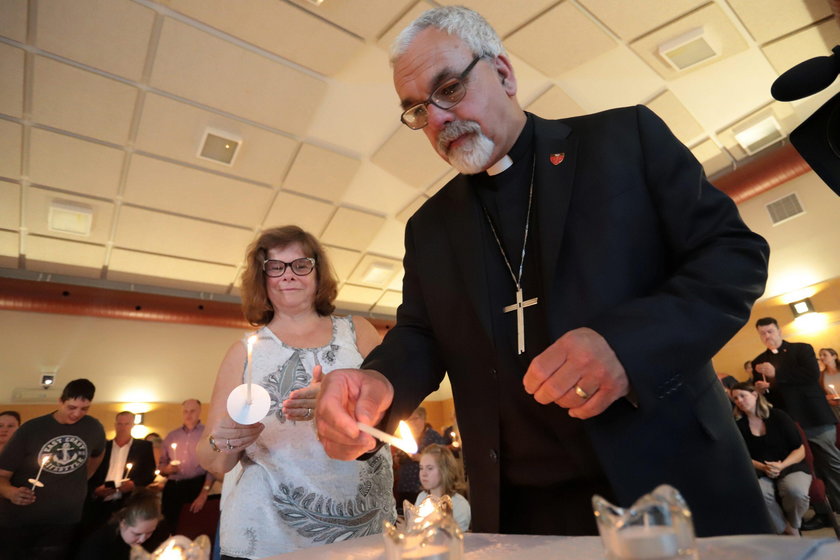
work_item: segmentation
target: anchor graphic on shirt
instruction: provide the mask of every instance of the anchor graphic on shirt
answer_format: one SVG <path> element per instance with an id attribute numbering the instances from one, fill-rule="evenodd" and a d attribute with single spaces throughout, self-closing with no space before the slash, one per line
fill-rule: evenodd
<path id="1" fill-rule="evenodd" d="M 78 454 L 74 452 L 72 454 L 69 452 L 75 451 L 74 447 L 68 442 L 64 442 L 61 446 L 54 451 L 59 455 L 53 457 L 53 461 L 63 466 L 68 464 L 74 461 L 78 458 Z"/>

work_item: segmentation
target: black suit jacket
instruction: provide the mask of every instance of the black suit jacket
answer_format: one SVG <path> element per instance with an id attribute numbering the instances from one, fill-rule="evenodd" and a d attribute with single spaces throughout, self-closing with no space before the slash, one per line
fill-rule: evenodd
<path id="1" fill-rule="evenodd" d="M 819 367 L 813 347 L 806 343 L 791 343 L 784 340 L 775 355 L 768 349 L 753 360 L 753 369 L 758 364 L 768 362 L 772 364 L 777 372 L 775 378 L 767 379 L 770 383 L 770 390 L 766 397 L 775 406 L 788 413 L 791 418 L 805 428 L 835 424 L 836 420 L 819 381 L 820 374 Z M 762 380 L 762 375 L 754 370 L 753 377 L 755 381 Z"/>
<path id="2" fill-rule="evenodd" d="M 693 511 L 698 535 L 769 532 L 765 510 L 746 449 L 731 417 L 731 408 L 708 361 L 747 320 L 753 301 L 762 293 L 766 279 L 768 248 L 763 239 L 746 229 L 732 200 L 709 184 L 698 161 L 645 106 L 556 121 L 535 118 L 535 195 L 544 291 L 541 297 L 551 341 L 577 327 L 590 327 L 605 337 L 625 368 L 640 406 L 621 399 L 584 426 L 622 507 L 660 484 L 670 483 L 681 491 Z M 395 386 L 394 401 L 384 423 L 391 429 L 437 387 L 446 371 L 451 379 L 471 490 L 474 531 L 497 532 L 499 525 L 500 465 L 500 401 L 510 395 L 500 385 L 497 369 L 501 361 L 492 342 L 481 228 L 486 226 L 476 198 L 460 174 L 424 204 L 406 224 L 403 298 L 395 325 L 363 364 L 386 375 Z M 567 412 L 550 404 L 539 414 L 542 423 Z M 555 166 L 548 156 L 563 153 L 563 161 Z"/>
<path id="3" fill-rule="evenodd" d="M 138 439 L 133 439 L 128 455 L 127 462 L 133 465 L 128 477 L 138 486 L 147 486 L 154 480 L 156 467 L 154 458 L 152 442 Z M 108 471 L 113 445 L 113 440 L 107 440 L 104 455 L 102 462 L 97 470 L 88 482 L 90 492 L 104 483 Z"/>

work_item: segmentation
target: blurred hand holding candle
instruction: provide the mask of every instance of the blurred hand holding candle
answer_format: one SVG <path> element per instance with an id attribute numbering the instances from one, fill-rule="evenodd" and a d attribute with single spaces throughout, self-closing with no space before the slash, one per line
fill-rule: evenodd
<path id="1" fill-rule="evenodd" d="M 828 387 L 831 392 L 832 396 L 832 397 L 836 398 L 840 397 L 840 396 L 836 390 L 834 385 L 832 384 L 828 384 Z"/>
<path id="2" fill-rule="evenodd" d="M 40 463 L 40 467 L 37 474 L 35 478 L 29 478 L 28 482 L 32 484 L 31 490 L 34 491 L 36 487 L 44 487 L 44 483 L 40 482 L 40 477 L 43 471 L 44 467 L 51 459 L 53 455 L 47 454 L 42 456 Z"/>
<path id="3" fill-rule="evenodd" d="M 357 425 L 360 430 L 384 442 L 394 446 L 410 454 L 416 454 L 418 451 L 418 446 L 406 422 L 400 420 L 397 431 L 398 437 L 357 421 Z"/>
<path id="4" fill-rule="evenodd" d="M 125 467 L 124 476 L 123 475 L 123 480 L 127 480 L 129 479 L 129 475 L 133 465 L 132 463 L 127 463 Z"/>
<path id="5" fill-rule="evenodd" d="M 252 383 L 252 363 L 253 349 L 258 338 L 256 334 L 247 339 L 247 357 L 245 369 L 245 382 L 232 390 L 227 401 L 227 410 L 230 417 L 239 424 L 249 425 L 260 421 L 268 414 L 271 403 L 270 395 L 261 385 Z"/>

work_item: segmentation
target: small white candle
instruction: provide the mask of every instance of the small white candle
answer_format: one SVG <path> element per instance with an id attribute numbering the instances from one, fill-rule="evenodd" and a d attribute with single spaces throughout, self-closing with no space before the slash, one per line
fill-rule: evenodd
<path id="1" fill-rule="evenodd" d="M 178 460 L 177 459 L 176 450 L 177 452 L 177 443 L 172 443 L 170 447 L 171 447 L 172 451 L 172 459 L 170 462 L 171 465 L 176 466 L 180 465 L 180 461 Z"/>
<path id="2" fill-rule="evenodd" d="M 125 467 L 125 470 L 123 478 L 124 480 L 128 480 L 129 474 L 133 466 L 133 464 L 131 463 L 127 463 Z"/>
<path id="3" fill-rule="evenodd" d="M 257 335 L 251 335 L 247 341 L 247 353 L 246 376 L 247 389 L 246 404 L 251 405 L 252 401 L 251 387 L 252 383 L 252 361 L 253 347 L 257 339 Z"/>
<path id="4" fill-rule="evenodd" d="M 34 480 L 32 479 L 28 479 L 32 484 L 31 490 L 34 491 L 36 487 L 44 486 L 39 480 L 45 465 L 50 461 L 52 455 L 46 454 L 41 458 L 40 467 L 38 472 Z"/>
<path id="5" fill-rule="evenodd" d="M 678 552 L 677 536 L 673 528 L 665 526 L 632 526 L 621 529 L 616 532 L 615 547 L 616 556 L 623 559 L 631 559 L 635 560 L 669 558 L 676 556 Z"/>
<path id="6" fill-rule="evenodd" d="M 356 423 L 359 429 L 384 442 L 395 446 L 410 454 L 414 454 L 418 452 L 418 447 L 408 426 L 404 421 L 400 421 L 398 429 L 399 437 L 387 433 L 375 428 L 359 422 Z"/>
<path id="7" fill-rule="evenodd" d="M 833 384 L 828 384 L 828 386 L 831 392 L 833 397 L 838 397 L 838 394 Z"/>

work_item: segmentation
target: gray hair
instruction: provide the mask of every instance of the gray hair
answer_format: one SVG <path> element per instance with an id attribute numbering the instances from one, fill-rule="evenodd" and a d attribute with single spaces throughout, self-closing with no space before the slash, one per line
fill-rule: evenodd
<path id="1" fill-rule="evenodd" d="M 476 56 L 487 55 L 494 57 L 506 53 L 501 40 L 497 33 L 481 15 L 470 9 L 460 6 L 446 6 L 427 10 L 400 32 L 391 47 L 390 60 L 392 66 L 398 58 L 404 54 L 418 33 L 429 27 L 438 29 L 461 39 Z"/>

